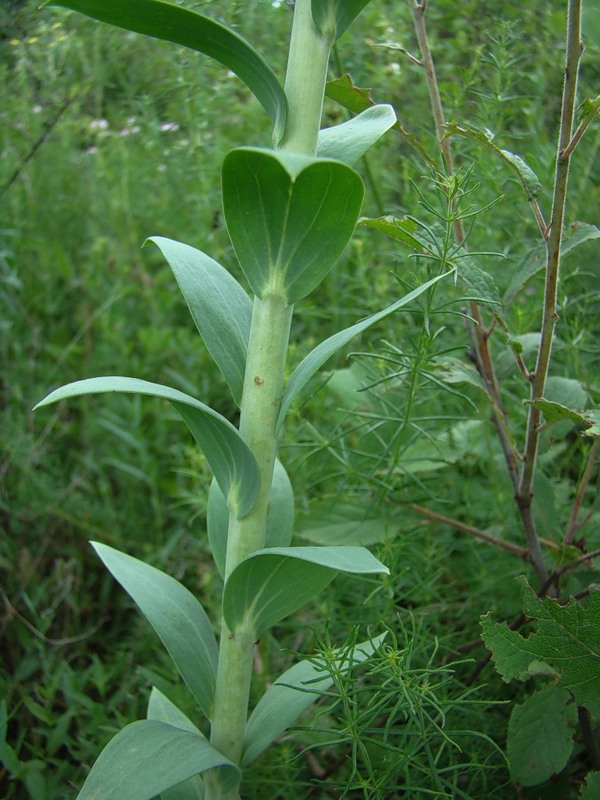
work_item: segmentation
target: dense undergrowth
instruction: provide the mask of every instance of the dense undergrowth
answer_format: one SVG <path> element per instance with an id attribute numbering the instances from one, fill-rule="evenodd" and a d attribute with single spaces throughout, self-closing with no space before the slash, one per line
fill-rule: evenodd
<path id="1" fill-rule="evenodd" d="M 145 399 L 82 400 L 34 417 L 30 409 L 52 386 L 89 375 L 130 374 L 165 381 L 234 416 L 223 379 L 198 343 L 171 274 L 156 253 L 139 247 L 150 234 L 195 244 L 235 270 L 220 206 L 219 166 L 226 151 L 240 144 L 264 145 L 268 137 L 258 105 L 243 92 L 237 80 L 207 59 L 54 9 L 13 1 L 0 11 L 0 301 L 1 374 L 0 551 L 1 586 L 0 795 L 46 800 L 72 797 L 100 747 L 124 723 L 143 716 L 148 686 L 155 684 L 184 709 L 192 703 L 155 637 L 92 553 L 87 540 L 97 539 L 158 565 L 201 594 L 206 608 L 219 603 L 219 578 L 209 567 L 205 536 L 207 463 L 166 410 Z M 525 548 L 524 535 L 487 401 L 468 368 L 471 350 L 465 320 L 471 287 L 446 281 L 434 293 L 362 335 L 290 417 L 280 450 L 297 492 L 298 536 L 313 543 L 366 543 L 391 570 L 390 578 L 374 581 L 361 604 L 349 578 L 260 642 L 256 657 L 256 689 L 266 686 L 300 652 L 331 653 L 331 642 L 351 644 L 388 629 L 387 641 L 367 664 L 336 677 L 332 693 L 248 773 L 247 797 L 286 798 L 576 798 L 586 772 L 600 768 L 590 741 L 578 733 L 568 765 L 539 787 L 516 789 L 505 757 L 508 717 L 527 687 L 501 682 L 479 640 L 482 614 L 512 621 L 521 610 L 518 574 L 538 588 L 534 571 L 518 554 L 481 540 L 472 529 Z M 393 103 L 400 123 L 420 145 L 394 131 L 368 155 L 365 216 L 418 217 L 426 231 L 449 230 L 453 214 L 463 214 L 470 249 L 510 303 L 504 311 L 511 338 L 499 331 L 490 344 L 517 448 L 523 447 L 526 396 L 513 351 L 532 369 L 544 286 L 540 276 L 518 284 L 523 265 L 536 258 L 537 226 L 515 174 L 477 138 L 452 137 L 458 178 L 454 181 L 441 170 L 425 81 L 410 55 L 417 53 L 409 5 L 375 0 L 337 46 L 331 78 L 349 72 L 356 86 L 371 87 L 374 100 Z M 541 181 L 540 204 L 548 211 L 553 178 L 563 68 L 565 3 L 453 2 L 431 2 L 427 24 L 448 121 L 493 133 L 497 146 L 523 157 Z M 593 124 L 573 158 L 566 230 L 589 240 L 564 255 L 559 293 L 560 313 L 548 397 L 570 408 L 591 408 L 599 402 L 598 243 L 588 226 L 598 223 L 600 131 Z M 361 225 L 351 246 L 294 322 L 303 350 L 290 353 L 290 370 L 323 336 L 378 310 L 428 277 L 432 259 Z M 533 510 L 550 571 L 581 555 L 562 543 L 593 440 L 564 420 L 543 433 Z M 283 70 L 291 9 L 287 2 L 200 3 L 202 11 L 227 21 L 258 46 L 268 18 L 271 63 Z M 587 49 L 581 68 L 580 99 L 596 96 L 600 73 L 599 24 L 591 13 L 583 22 Z M 579 506 L 585 553 L 600 548 L 594 476 Z M 586 590 L 599 577 L 592 560 L 565 574 L 563 596 Z M 341 122 L 348 112 L 328 99 L 326 122 Z M 453 257 L 449 241 L 437 264 Z"/>

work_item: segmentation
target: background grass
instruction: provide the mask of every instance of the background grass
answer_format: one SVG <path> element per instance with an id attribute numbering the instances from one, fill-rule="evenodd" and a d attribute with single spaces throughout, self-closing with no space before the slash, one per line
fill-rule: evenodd
<path id="1" fill-rule="evenodd" d="M 227 150 L 241 144 L 269 145 L 267 121 L 239 82 L 215 64 L 184 50 L 108 28 L 64 11 L 13 0 L 0 7 L 0 332 L 1 352 L 0 569 L 2 573 L 0 705 L 0 795 L 47 800 L 73 797 L 101 746 L 125 723 L 144 715 L 149 686 L 156 683 L 183 707 L 192 706 L 168 659 L 123 592 L 99 566 L 86 542 L 96 538 L 162 567 L 200 594 L 207 609 L 216 609 L 220 594 L 204 535 L 209 470 L 170 409 L 152 401 L 120 397 L 82 400 L 33 415 L 30 408 L 53 387 L 81 377 L 122 373 L 177 386 L 235 418 L 223 381 L 198 340 L 172 275 L 155 250 L 140 245 L 154 233 L 189 242 L 228 266 L 241 281 L 220 215 L 219 165 Z M 376 554 L 391 568 L 391 578 L 370 584 L 341 580 L 298 617 L 270 633 L 259 649 L 257 691 L 290 663 L 295 652 L 326 652 L 329 645 L 389 629 L 386 647 L 295 733 L 273 748 L 249 773 L 246 797 L 503 798 L 514 796 L 502 751 L 510 705 L 522 689 L 503 685 L 488 666 L 473 687 L 459 647 L 479 635 L 478 619 L 487 610 L 510 620 L 519 608 L 514 576 L 529 570 L 521 561 L 438 522 L 430 525 L 410 508 L 416 502 L 520 544 L 524 543 L 485 402 L 471 386 L 442 392 L 435 369 L 444 353 L 462 357 L 469 346 L 459 312 L 465 288 L 448 286 L 436 291 L 432 316 L 422 304 L 381 324 L 329 367 L 334 378 L 290 417 L 281 451 L 298 495 L 298 531 L 309 538 L 336 507 L 346 522 L 366 508 Z M 564 2 L 493 2 L 431 2 L 429 27 L 448 119 L 492 130 L 500 147 L 519 153 L 535 169 L 544 187 L 540 201 L 548 214 L 562 80 Z M 376 232 L 362 229 L 325 283 L 298 308 L 289 368 L 322 338 L 382 307 L 426 277 L 430 268 Z M 432 154 L 436 152 L 423 76 L 398 48 L 416 49 L 407 5 L 374 0 L 338 47 L 331 77 L 346 71 L 379 102 L 393 102 L 402 123 Z M 481 207 L 501 201 L 477 217 L 468 238 L 471 250 L 501 253 L 482 262 L 502 289 L 536 240 L 536 227 L 514 175 L 475 143 L 456 141 L 457 163 L 471 173 L 472 202 Z M 592 404 L 598 402 L 598 245 L 589 242 L 565 259 L 553 374 L 580 380 Z M 445 206 L 425 163 L 403 138 L 392 132 L 360 168 L 368 183 L 365 215 L 409 214 L 434 222 L 418 195 Z M 536 491 L 536 513 L 542 536 L 560 541 L 588 445 L 570 429 L 547 441 Z M 203 2 L 198 8 L 238 28 L 283 73 L 291 13 L 288 2 Z M 574 158 L 567 222 L 598 223 L 600 133 L 596 124 Z M 522 442 L 525 392 L 504 338 L 497 336 L 494 351 L 517 443 Z M 514 335 L 538 330 L 542 282 L 534 280 L 507 312 Z M 573 797 L 587 757 L 579 745 L 565 775 L 526 796 Z M 597 94 L 600 53 L 590 14 L 580 96 Z M 597 547 L 598 508 L 592 485 L 584 507 L 588 548 Z M 343 121 L 346 112 L 327 101 L 327 124 Z M 589 570 L 569 585 L 574 591 L 597 574 Z M 371 383 L 378 387 L 357 397 L 354 388 Z"/>

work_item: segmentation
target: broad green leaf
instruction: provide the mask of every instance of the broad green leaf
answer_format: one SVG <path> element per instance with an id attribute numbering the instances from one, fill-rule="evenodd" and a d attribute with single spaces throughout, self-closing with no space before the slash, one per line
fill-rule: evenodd
<path id="1" fill-rule="evenodd" d="M 306 659 L 294 665 L 280 676 L 268 689 L 259 701 L 249 718 L 246 727 L 245 744 L 242 765 L 247 765 L 263 752 L 270 744 L 290 726 L 325 692 L 332 686 L 333 680 L 326 664 L 318 659 Z M 354 666 L 367 660 L 385 639 L 385 633 L 372 640 L 368 640 L 340 653 L 340 657 L 336 661 L 336 667 L 342 675 Z"/>
<path id="2" fill-rule="evenodd" d="M 552 375 L 546 380 L 545 389 L 545 395 L 547 399 L 552 401 L 574 409 L 584 409 L 588 401 L 588 393 L 580 381 L 559 375 Z"/>
<path id="3" fill-rule="evenodd" d="M 140 608 L 164 644 L 180 674 L 207 717 L 210 717 L 217 667 L 218 649 L 211 625 L 200 603 L 184 586 L 167 574 L 141 561 L 103 544 L 92 542 L 93 547 L 107 568 Z"/>
<path id="4" fill-rule="evenodd" d="M 579 797 L 579 800 L 596 800 L 600 795 L 600 771 L 593 772 L 589 772 L 585 778 L 585 785 L 581 790 Z M 599 34 L 600 36 L 600 23 L 598 26 Z"/>
<path id="5" fill-rule="evenodd" d="M 368 4 L 371 0 L 312 0 L 312 15 L 316 26 L 322 35 L 329 38 L 336 39 L 340 37 L 364 7 Z"/>
<path id="6" fill-rule="evenodd" d="M 360 547 L 279 547 L 257 551 L 243 561 L 234 569 L 225 585 L 223 599 L 223 616 L 229 628 L 233 631 L 243 628 L 258 635 L 302 606 L 326 587 L 339 572 L 362 575 L 390 572 L 369 551 Z"/>
<path id="7" fill-rule="evenodd" d="M 467 128 L 454 124 L 446 126 L 446 136 L 460 135 L 482 144 L 516 172 L 529 202 L 535 200 L 542 189 L 542 185 L 534 172 L 520 156 L 499 148 L 493 143 L 494 135 L 489 131 L 483 131 L 472 128 Z"/>
<path id="8" fill-rule="evenodd" d="M 545 244 L 535 248 L 525 256 L 517 267 L 504 296 L 504 302 L 507 303 L 514 299 L 515 297 L 530 279 L 545 268 L 547 259 L 547 253 Z M 565 257 L 582 244 L 600 238 L 600 228 L 584 222 L 575 222 L 564 229 L 561 247 L 561 257 Z"/>
<path id="9" fill-rule="evenodd" d="M 296 534 L 306 540 L 319 545 L 354 545 L 367 546 L 390 539 L 392 533 L 388 520 L 379 516 L 365 504 L 337 503 L 332 506 L 331 501 L 314 505 L 309 514 L 299 519 L 297 525 Z"/>
<path id="10" fill-rule="evenodd" d="M 385 309 L 350 327 L 333 335 L 322 342 L 308 354 L 296 368 L 290 377 L 286 386 L 278 420 L 279 429 L 291 404 L 327 360 L 347 344 L 355 337 L 386 317 L 414 300 L 440 280 L 450 273 L 438 276 L 418 287 Z"/>
<path id="11" fill-rule="evenodd" d="M 326 95 L 343 107 L 355 114 L 359 114 L 367 109 L 376 105 L 371 96 L 371 89 L 357 87 L 353 82 L 350 75 L 346 74 L 326 84 Z M 414 135 L 407 131 L 397 119 L 393 127 L 413 148 L 417 150 L 426 163 L 431 164 L 432 160 Z"/>
<path id="12" fill-rule="evenodd" d="M 470 297 L 483 305 L 488 306 L 492 312 L 498 313 L 501 308 L 502 304 L 498 290 L 492 276 L 486 271 L 477 265 L 473 259 L 466 255 L 461 255 L 456 262 L 458 275 L 465 283 L 470 293 Z"/>
<path id="13" fill-rule="evenodd" d="M 255 148 L 240 148 L 230 152 L 224 160 L 222 172 L 224 212 L 230 237 L 239 262 L 255 294 L 261 298 L 272 294 L 283 296 L 288 304 L 293 304 L 307 295 L 319 284 L 331 269 L 352 235 L 363 199 L 364 187 L 358 174 L 342 162 Z"/>
<path id="14" fill-rule="evenodd" d="M 287 102 L 284 90 L 272 70 L 255 50 L 238 34 L 210 18 L 182 6 L 158 0 L 75 0 L 49 0 L 49 4 L 62 6 L 82 13 L 95 19 L 124 29 L 181 45 L 213 58 L 233 72 L 245 83 L 263 106 L 271 118 L 274 126 L 274 138 L 276 142 L 280 140 L 285 128 L 287 112 Z"/>
<path id="15" fill-rule="evenodd" d="M 414 219 L 409 217 L 397 218 L 391 215 L 377 218 L 360 218 L 359 225 L 383 232 L 390 237 L 420 252 L 424 252 L 424 247 L 421 241 L 417 236 L 419 229 L 419 225 Z"/>
<path id="16" fill-rule="evenodd" d="M 514 782 L 523 786 L 534 786 L 542 783 L 561 771 L 566 765 L 572 752 L 574 743 L 573 736 L 577 718 L 576 708 L 568 691 L 551 685 L 545 687 L 528 697 L 523 704 L 517 705 L 513 708 L 508 726 L 507 737 L 507 753 L 511 777 Z"/>
<path id="17" fill-rule="evenodd" d="M 204 253 L 188 245 L 161 237 L 152 237 L 148 239 L 159 248 L 169 264 L 185 299 L 197 328 L 216 364 L 225 378 L 238 406 L 241 402 L 245 367 L 253 304 L 246 292 L 226 269 Z"/>
<path id="18" fill-rule="evenodd" d="M 188 717 L 159 690 L 153 686 L 149 700 L 147 714 L 147 719 L 157 720 L 202 736 L 201 732 Z M 174 787 L 162 792 L 160 800 L 204 800 L 204 787 L 202 779 L 199 775 L 195 775 Z"/>
<path id="19" fill-rule="evenodd" d="M 437 358 L 434 365 L 435 373 L 443 382 L 451 385 L 460 384 L 466 384 L 474 387 L 488 396 L 488 393 L 480 374 L 474 364 L 462 359 L 451 356 Z"/>
<path id="20" fill-rule="evenodd" d="M 292 486 L 286 471 L 280 461 L 276 460 L 273 473 L 273 479 L 267 519 L 266 536 L 266 547 L 288 546 L 292 538 L 294 526 L 294 496 Z M 225 566 L 229 519 L 229 514 L 225 498 L 217 483 L 213 480 L 209 492 L 207 515 L 207 530 L 212 553 L 217 567 L 222 576 L 225 572 Z"/>
<path id="21" fill-rule="evenodd" d="M 192 397 L 178 390 L 143 380 L 118 376 L 111 376 L 83 380 L 68 384 L 54 391 L 36 405 L 36 409 L 65 399 L 85 395 L 111 392 L 143 394 L 169 400 L 187 424 L 194 437 L 204 452 L 222 490 L 227 497 L 229 505 L 240 518 L 251 509 L 259 489 L 260 477 L 256 462 L 251 452 L 234 426 L 214 410 Z"/>
<path id="22" fill-rule="evenodd" d="M 600 410 L 596 409 L 577 411 L 567 407 L 557 402 L 541 398 L 540 400 L 527 402 L 541 410 L 544 416 L 546 423 L 546 428 L 557 422 L 567 421 L 574 422 L 583 429 L 582 434 L 586 436 L 596 436 L 600 435 Z"/>
<path id="23" fill-rule="evenodd" d="M 232 782 L 239 777 L 239 772 L 233 764 L 210 745 L 203 736 L 156 720 L 140 720 L 124 727 L 106 746 L 94 764 L 76 800 L 149 800 L 195 775 L 216 767 L 228 767 Z"/>
<path id="24" fill-rule="evenodd" d="M 322 158 L 339 160 L 349 165 L 356 163 L 379 139 L 383 134 L 393 126 L 396 120 L 396 115 L 391 105 L 375 105 L 350 120 L 339 125 L 324 129 L 320 131 L 317 147 L 317 157 Z"/>
<path id="25" fill-rule="evenodd" d="M 590 591 L 586 606 L 573 600 L 563 606 L 551 598 L 538 598 L 523 576 L 519 581 L 523 589 L 522 604 L 524 614 L 537 622 L 537 630 L 525 637 L 518 632 L 510 630 L 506 624 L 493 622 L 489 613 L 482 618 L 483 641 L 491 652 L 497 670 L 506 683 L 514 678 L 525 679 L 531 674 L 531 667 L 543 662 L 559 675 L 557 686 L 567 688 L 573 693 L 578 704 L 585 706 L 597 700 L 600 693 L 600 590 Z"/>

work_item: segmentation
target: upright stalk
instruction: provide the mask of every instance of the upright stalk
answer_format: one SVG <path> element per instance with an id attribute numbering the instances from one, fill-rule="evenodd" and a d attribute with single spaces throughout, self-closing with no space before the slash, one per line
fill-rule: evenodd
<path id="1" fill-rule="evenodd" d="M 230 517 L 225 575 L 226 579 L 243 559 L 265 546 L 266 523 L 274 463 L 277 451 L 277 421 L 283 390 L 285 365 L 293 309 L 280 294 L 255 299 L 249 343 L 241 408 L 240 431 L 256 458 L 261 476 L 260 494 L 250 513 L 241 519 Z M 288 103 L 288 121 L 281 149 L 311 155 L 315 153 L 320 123 L 331 42 L 321 36 L 312 19 L 311 0 L 296 0 L 285 86 Z M 221 632 L 219 659 L 211 731 L 211 744 L 235 763 L 241 764 L 253 663 L 254 640 L 251 631 L 230 631 L 223 620 Z M 206 800 L 239 800 L 239 787 L 225 789 L 220 782 L 217 770 L 206 773 Z"/>

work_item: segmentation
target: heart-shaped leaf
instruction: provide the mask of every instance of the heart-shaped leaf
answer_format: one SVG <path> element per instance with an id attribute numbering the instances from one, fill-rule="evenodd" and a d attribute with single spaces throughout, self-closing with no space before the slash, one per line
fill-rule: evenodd
<path id="1" fill-rule="evenodd" d="M 85 395 L 110 392 L 135 393 L 162 398 L 170 401 L 185 421 L 197 442 L 203 450 L 230 507 L 238 517 L 244 516 L 252 507 L 260 486 L 260 476 L 255 459 L 237 430 L 226 419 L 209 407 L 181 391 L 139 379 L 115 376 L 88 379 L 68 384 L 55 390 L 36 405 L 36 409 L 63 399 Z"/>
<path id="2" fill-rule="evenodd" d="M 228 626 L 234 633 L 239 629 L 251 630 L 254 635 L 258 635 L 296 610 L 318 594 L 340 572 L 363 575 L 390 572 L 369 551 L 361 547 L 279 547 L 257 551 L 240 563 L 232 572 L 225 585 L 223 599 L 223 616 Z"/>
<path id="3" fill-rule="evenodd" d="M 445 273 L 427 282 L 409 293 L 385 309 L 350 327 L 333 335 L 322 342 L 307 355 L 296 368 L 288 381 L 286 386 L 278 420 L 279 429 L 292 402 L 326 361 L 355 337 L 371 326 L 414 300 L 436 283 L 450 273 Z"/>
<path id="4" fill-rule="evenodd" d="M 210 716 L 216 678 L 218 650 L 210 622 L 198 600 L 178 581 L 161 571 L 135 558 L 105 545 L 94 542 L 92 544 L 98 555 L 113 576 L 138 605 L 164 644 L 180 674 L 207 717 Z"/>
<path id="5" fill-rule="evenodd" d="M 274 467 L 272 486 L 267 519 L 266 534 L 266 547 L 288 546 L 292 539 L 294 524 L 294 496 L 292 486 L 286 471 L 280 461 L 276 459 Z M 229 512 L 225 498 L 217 483 L 213 479 L 209 492 L 207 514 L 207 530 L 212 553 L 217 567 L 221 575 L 225 575 L 225 567 L 229 520 Z"/>
<path id="6" fill-rule="evenodd" d="M 396 123 L 396 115 L 391 105 L 375 105 L 350 120 L 339 125 L 321 130 L 319 134 L 317 149 L 317 157 L 337 159 L 349 165 L 356 163 L 378 141 L 381 136 Z"/>
<path id="7" fill-rule="evenodd" d="M 280 676 L 268 689 L 259 701 L 249 718 L 246 727 L 245 746 L 242 764 L 247 765 L 269 746 L 271 742 L 297 720 L 305 710 L 332 686 L 333 679 L 325 664 L 317 659 L 306 659 L 294 665 Z M 336 668 L 340 674 L 345 674 L 350 668 L 367 660 L 386 637 L 385 633 L 372 640 L 368 640 L 340 653 L 340 657 L 336 661 Z"/>
<path id="8" fill-rule="evenodd" d="M 115 26 L 187 47 L 213 58 L 233 72 L 245 83 L 263 106 L 273 121 L 275 143 L 280 140 L 284 132 L 287 113 L 287 101 L 284 90 L 273 72 L 256 51 L 238 34 L 208 17 L 177 4 L 158 0 L 49 0 L 48 4 L 58 5 L 83 13 L 90 17 Z"/>
<path id="9" fill-rule="evenodd" d="M 158 246 L 169 264 L 183 294 L 197 328 L 215 362 L 225 378 L 238 407 L 241 401 L 248 343 L 252 314 L 252 302 L 246 292 L 229 272 L 206 254 L 188 245 L 162 237 L 152 237 L 148 240 Z"/>
<path id="10" fill-rule="evenodd" d="M 202 735 L 155 720 L 140 720 L 126 726 L 106 746 L 93 766 L 76 800 L 151 800 L 163 792 L 204 771 L 218 767 L 228 767 L 232 781 L 239 779 L 238 768 L 212 747 Z"/>
<path id="11" fill-rule="evenodd" d="M 222 172 L 224 211 L 230 237 L 238 259 L 252 289 L 259 298 L 271 295 L 282 296 L 288 304 L 293 304 L 307 295 L 319 284 L 331 269 L 352 235 L 363 199 L 364 187 L 358 174 L 342 162 L 255 148 L 240 148 L 230 152 L 224 160 Z"/>

